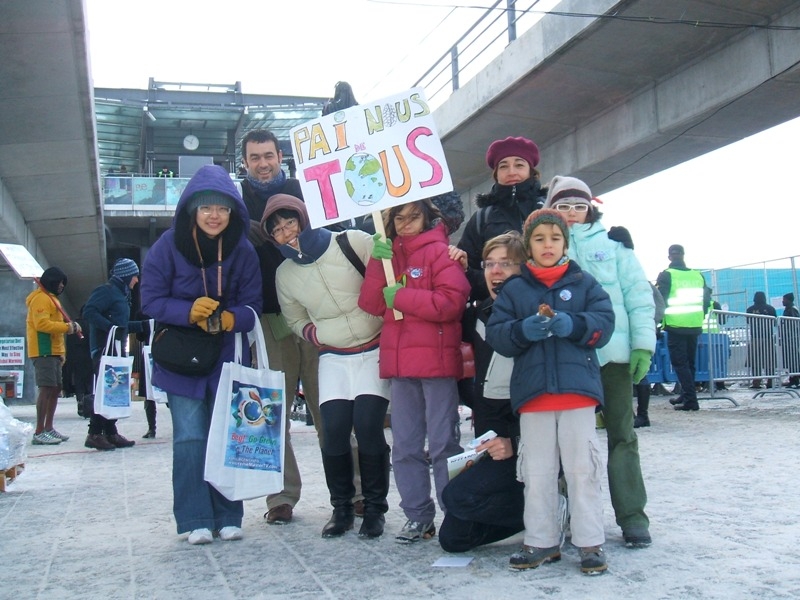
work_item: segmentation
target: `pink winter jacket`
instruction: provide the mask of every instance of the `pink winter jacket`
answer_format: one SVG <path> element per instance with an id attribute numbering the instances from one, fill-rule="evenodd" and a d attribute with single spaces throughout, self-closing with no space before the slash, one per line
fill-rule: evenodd
<path id="1" fill-rule="evenodd" d="M 451 260 L 448 256 L 448 241 L 443 224 L 415 236 L 398 237 L 392 241 L 394 274 L 399 282 L 405 278 L 405 284 L 395 295 L 394 308 L 403 313 L 403 319 L 395 320 L 392 310 L 387 308 L 382 291 L 386 284 L 384 271 L 380 261 L 374 258 L 369 261 L 359 299 L 359 306 L 366 312 L 384 318 L 380 344 L 380 377 L 385 378 L 403 377 L 420 378 L 462 377 L 462 360 L 459 347 L 461 339 L 461 320 L 471 288 L 459 262 Z"/>

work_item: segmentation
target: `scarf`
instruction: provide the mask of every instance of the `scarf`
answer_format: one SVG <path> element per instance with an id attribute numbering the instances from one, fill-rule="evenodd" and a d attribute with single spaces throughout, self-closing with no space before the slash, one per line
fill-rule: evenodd
<path id="1" fill-rule="evenodd" d="M 280 170 L 279 174 L 274 178 L 266 182 L 261 182 L 247 174 L 246 179 L 254 192 L 258 198 L 265 201 L 270 197 L 275 194 L 280 192 L 285 184 L 287 178 L 284 171 Z"/>
<path id="2" fill-rule="evenodd" d="M 568 267 L 569 258 L 565 255 L 553 267 L 542 267 L 535 264 L 532 259 L 525 265 L 534 277 L 549 288 L 563 277 Z"/>
<path id="3" fill-rule="evenodd" d="M 290 259 L 299 264 L 311 264 L 322 256 L 329 246 L 332 232 L 326 229 L 315 229 L 307 228 L 298 235 L 298 240 L 300 251 L 287 244 L 279 246 L 279 250 L 283 256 Z"/>

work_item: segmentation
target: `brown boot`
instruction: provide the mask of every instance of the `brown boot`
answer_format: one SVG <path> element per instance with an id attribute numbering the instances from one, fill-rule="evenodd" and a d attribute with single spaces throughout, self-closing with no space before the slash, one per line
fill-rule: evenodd
<path id="1" fill-rule="evenodd" d="M 113 444 L 108 441 L 104 435 L 100 434 L 88 434 L 84 444 L 86 448 L 91 448 L 104 451 L 111 450 L 115 450 L 116 448 Z"/>

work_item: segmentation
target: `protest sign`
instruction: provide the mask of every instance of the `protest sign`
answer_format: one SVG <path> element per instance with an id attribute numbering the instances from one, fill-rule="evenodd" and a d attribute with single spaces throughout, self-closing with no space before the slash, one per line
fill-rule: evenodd
<path id="1" fill-rule="evenodd" d="M 290 138 L 299 180 L 312 227 L 317 228 L 428 197 L 451 191 L 453 186 L 429 106 L 421 88 L 416 88 L 373 102 L 356 106 L 308 121 L 290 130 Z"/>

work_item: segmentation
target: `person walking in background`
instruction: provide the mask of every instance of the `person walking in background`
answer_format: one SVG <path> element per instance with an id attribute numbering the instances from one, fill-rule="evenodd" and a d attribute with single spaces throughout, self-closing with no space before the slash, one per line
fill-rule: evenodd
<path id="1" fill-rule="evenodd" d="M 520 444 L 517 471 L 524 484 L 525 505 L 524 510 L 525 535 L 522 549 L 510 557 L 509 567 L 514 570 L 532 569 L 544 563 L 560 560 L 563 532 L 557 516 L 559 505 L 558 481 L 559 465 L 563 468 L 569 491 L 572 543 L 580 549 L 581 571 L 586 574 L 600 574 L 608 569 L 601 544 L 605 542 L 601 488 L 603 461 L 595 428 L 595 408 L 603 403 L 603 383 L 596 349 L 607 345 L 614 330 L 615 312 L 608 294 L 595 278 L 568 258 L 569 230 L 561 211 L 541 209 L 532 213 L 525 222 L 523 238 L 530 259 L 519 276 L 507 280 L 498 294 L 487 327 L 487 342 L 500 354 L 514 358 L 510 389 L 512 407 L 520 416 Z"/>
<path id="2" fill-rule="evenodd" d="M 483 271 L 480 267 L 482 252 L 486 242 L 492 238 L 509 231 L 522 232 L 522 225 L 528 215 L 534 210 L 541 207 L 546 199 L 547 191 L 541 187 L 540 175 L 536 168 L 540 159 L 539 147 L 532 141 L 523 137 L 508 137 L 491 143 L 486 154 L 486 160 L 495 181 L 490 192 L 476 196 L 477 210 L 469 219 L 457 246 L 467 253 L 468 263 L 467 276 L 472 289 L 470 298 L 480 301 L 489 297 Z"/>
<path id="3" fill-rule="evenodd" d="M 607 432 L 608 455 L 607 466 L 610 493 L 617 523 L 622 528 L 625 545 L 632 548 L 650 545 L 649 520 L 644 510 L 647 496 L 641 470 L 637 436 L 635 432 L 631 396 L 632 385 L 641 381 L 649 370 L 656 345 L 653 292 L 642 267 L 631 248 L 610 239 L 601 221 L 602 214 L 594 203 L 590 188 L 581 179 L 557 175 L 550 183 L 545 207 L 554 209 L 564 217 L 569 227 L 568 256 L 599 281 L 610 297 L 615 315 L 614 331 L 608 343 L 596 351 L 600 362 L 604 401 L 602 411 Z"/>
<path id="4" fill-rule="evenodd" d="M 243 502 L 229 500 L 204 480 L 206 450 L 217 388 L 223 364 L 234 360 L 236 332 L 244 333 L 252 330 L 261 311 L 261 283 L 257 254 L 246 238 L 249 225 L 248 214 L 240 195 L 228 174 L 222 167 L 207 165 L 198 170 L 188 183 L 177 204 L 171 228 L 160 237 L 148 252 L 143 269 L 142 310 L 158 323 L 194 327 L 209 331 L 209 316 L 218 311 L 223 336 L 221 353 L 212 371 L 205 375 L 184 375 L 167 370 L 154 361 L 152 383 L 167 392 L 173 428 L 173 466 L 172 470 L 173 510 L 178 534 L 188 533 L 187 542 L 194 545 L 211 543 L 215 534 L 225 541 L 242 539 Z M 250 353 L 244 334 L 241 348 L 242 364 L 250 365 Z"/>
<path id="5" fill-rule="evenodd" d="M 447 231 L 440 212 L 428 198 L 393 207 L 384 212 L 387 241 L 376 238 L 359 299 L 359 306 L 367 313 L 384 318 L 380 342 L 380 376 L 391 380 L 393 451 L 392 466 L 404 513 L 408 520 L 395 539 L 399 543 L 412 543 L 435 536 L 435 503 L 431 497 L 431 479 L 425 452 L 426 433 L 439 506 L 443 507 L 442 492 L 448 481 L 447 457 L 461 453 L 458 408 L 459 400 L 457 381 L 464 374 L 460 349 L 461 320 L 469 294 L 469 285 L 462 265 L 449 257 Z M 387 286 L 381 259 L 391 259 L 397 283 Z M 395 319 L 393 309 L 402 312 L 402 319 Z"/>
<path id="6" fill-rule="evenodd" d="M 649 405 L 651 394 L 651 386 L 646 376 L 641 381 L 634 386 L 637 403 L 637 408 L 636 415 L 634 419 L 634 428 L 650 427 L 649 410 Z M 665 309 L 665 303 L 663 298 L 657 288 L 652 284 L 650 284 L 653 295 L 655 310 L 654 317 L 657 339 L 660 339 L 661 335 L 660 328 L 663 320 Z M 717 382 L 723 386 L 725 382 Z"/>
<path id="7" fill-rule="evenodd" d="M 286 194 L 303 199 L 299 180 L 287 176 L 281 167 L 283 156 L 277 137 L 269 130 L 252 130 L 245 135 L 241 143 L 242 160 L 247 173 L 241 183 L 243 199 L 249 219 L 247 235 L 258 254 L 262 286 L 262 311 L 260 322 L 265 338 L 270 369 L 285 372 L 286 394 L 292 398 L 301 380 L 307 410 L 312 416 L 318 436 L 321 436 L 318 377 L 319 361 L 317 349 L 310 342 L 293 334 L 281 313 L 275 282 L 277 268 L 284 261 L 284 257 L 276 246 L 269 241 L 261 226 L 261 221 L 270 197 L 277 194 Z M 266 502 L 268 510 L 265 516 L 267 524 L 280 525 L 291 522 L 294 508 L 301 497 L 302 481 L 291 441 L 290 429 L 291 419 L 286 419 L 285 439 L 284 488 L 280 493 L 267 496 Z"/>
<path id="8" fill-rule="evenodd" d="M 487 456 L 451 480 L 443 490 L 442 497 L 446 511 L 439 532 L 439 543 L 446 552 L 466 552 L 478 546 L 501 540 L 524 530 L 524 485 L 517 480 L 516 469 L 517 450 L 519 435 L 519 416 L 512 410 L 509 389 L 513 360 L 495 352 L 486 341 L 486 325 L 492 313 L 492 305 L 499 289 L 508 278 L 520 274 L 520 267 L 527 261 L 521 233 L 509 232 L 488 240 L 484 248 L 482 265 L 490 298 L 467 310 L 474 314 L 474 321 L 465 316 L 464 323 L 473 322 L 470 331 L 464 331 L 464 337 L 474 345 L 476 371 L 472 410 L 472 421 L 476 439 L 492 429 L 498 436 L 475 448 L 479 452 L 486 451 Z"/>
<path id="9" fill-rule="evenodd" d="M 764 316 L 773 318 L 747 318 L 750 331 L 750 340 L 748 356 L 748 360 L 753 377 L 750 389 L 761 389 L 761 374 L 765 375 L 767 379 L 766 388 L 773 388 L 771 376 L 775 375 L 776 356 L 774 338 L 774 330 L 776 310 L 766 302 L 765 292 L 759 291 L 754 293 L 753 304 L 745 310 L 747 314 Z"/>
<path id="10" fill-rule="evenodd" d="M 94 289 L 84 307 L 83 314 L 90 325 L 90 351 L 92 358 L 95 377 L 99 376 L 98 371 L 102 353 L 106 344 L 108 334 L 112 327 L 116 325 L 116 340 L 120 341 L 121 356 L 126 356 L 126 340 L 128 333 L 138 333 L 143 331 L 142 321 L 130 321 L 132 291 L 139 279 L 139 269 L 136 263 L 128 258 L 121 258 L 114 263 L 108 282 Z M 116 419 L 108 419 L 94 412 L 91 416 L 85 446 L 99 450 L 110 450 L 134 446 L 135 442 L 126 438 L 119 433 L 116 426 Z"/>
<path id="11" fill-rule="evenodd" d="M 780 324 L 780 330 L 782 351 L 784 364 L 784 367 L 790 374 L 786 387 L 800 388 L 800 320 L 794 320 L 800 317 L 800 312 L 794 304 L 794 294 L 790 292 L 783 295 L 782 300 L 782 304 L 784 307 L 783 316 L 787 319 L 781 319 Z"/>
<path id="12" fill-rule="evenodd" d="M 701 273 L 686 266 L 684 258 L 684 247 L 675 243 L 668 248 L 669 267 L 658 275 L 656 285 L 665 302 L 664 330 L 667 334 L 667 345 L 671 362 L 681 387 L 681 395 L 669 401 L 677 411 L 699 411 L 695 385 L 695 365 L 698 339 L 702 331 L 703 322 L 710 303 L 710 291 Z"/>
<path id="13" fill-rule="evenodd" d="M 39 390 L 36 402 L 36 423 L 32 441 L 33 445 L 56 445 L 70 438 L 54 429 L 53 421 L 62 385 L 62 366 L 65 355 L 65 334 L 80 334 L 81 326 L 75 321 L 65 322 L 58 297 L 64 290 L 67 284 L 67 275 L 58 266 L 46 269 L 39 280 L 39 286 L 26 297 L 27 314 L 26 325 L 27 354 L 34 364 L 36 386 Z"/>
<path id="14" fill-rule="evenodd" d="M 358 307 L 358 298 L 364 279 L 362 272 L 373 247 L 372 236 L 357 229 L 334 236 L 328 229 L 311 229 L 304 202 L 292 196 L 281 193 L 270 198 L 262 220 L 263 231 L 288 259 L 278 267 L 276 281 L 282 313 L 293 331 L 313 344 L 319 351 L 320 404 L 323 466 L 333 508 L 332 517 L 322 530 L 322 537 L 339 537 L 352 528 L 354 521 L 354 462 L 351 450 L 351 432 L 356 431 L 361 489 L 364 500 L 364 519 L 358 535 L 363 538 L 375 538 L 383 535 L 389 485 L 389 451 L 384 432 L 384 421 L 388 405 L 389 381 L 380 378 L 378 364 L 381 318 L 368 314 Z"/>
<path id="15" fill-rule="evenodd" d="M 93 412 L 94 391 L 93 387 L 94 379 L 94 372 L 88 336 L 74 336 L 66 337 L 66 354 L 62 372 L 64 397 L 75 395 L 76 399 L 77 411 L 78 416 L 89 419 Z M 89 332 L 89 324 L 83 316 L 83 307 L 81 307 L 80 316 L 75 319 L 82 331 Z"/>

